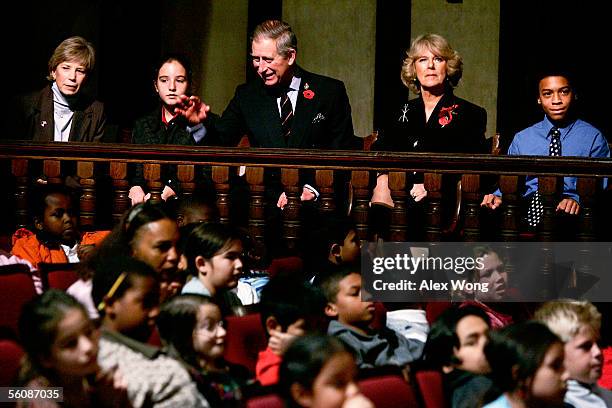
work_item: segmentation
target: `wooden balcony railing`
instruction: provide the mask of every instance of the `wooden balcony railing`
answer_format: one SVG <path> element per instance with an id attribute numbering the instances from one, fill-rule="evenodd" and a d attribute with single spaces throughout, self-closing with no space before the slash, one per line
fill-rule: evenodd
<path id="1" fill-rule="evenodd" d="M 154 200 L 160 200 L 163 184 L 160 176 L 162 163 L 178 164 L 178 176 L 184 194 L 192 194 L 195 187 L 196 165 L 210 165 L 217 193 L 217 202 L 223 222 L 228 220 L 229 212 L 230 172 L 238 166 L 247 166 L 245 177 L 251 192 L 249 207 L 249 226 L 254 237 L 262 239 L 265 228 L 263 215 L 264 201 L 264 168 L 280 168 L 289 203 L 283 212 L 284 238 L 290 241 L 297 239 L 299 232 L 300 187 L 298 177 L 300 169 L 316 169 L 316 185 L 321 193 L 320 206 L 326 212 L 334 209 L 333 181 L 336 170 L 350 170 L 353 191 L 352 214 L 356 222 L 360 238 L 366 239 L 369 202 L 371 192 L 369 188 L 370 172 L 384 170 L 390 172 L 390 187 L 396 205 L 392 212 L 391 231 L 392 240 L 404 241 L 409 223 L 406 216 L 406 171 L 425 172 L 425 184 L 429 194 L 426 205 L 426 239 L 432 241 L 442 240 L 442 174 L 461 174 L 462 192 L 463 239 L 473 241 L 480 239 L 480 203 L 483 195 L 480 182 L 483 175 L 499 176 L 499 185 L 504 194 L 499 239 L 509 241 L 519 240 L 519 224 L 520 177 L 529 174 L 539 176 L 539 191 L 543 198 L 544 212 L 538 239 L 546 241 L 553 239 L 557 187 L 562 176 L 577 176 L 581 205 L 577 240 L 596 240 L 595 225 L 603 221 L 597 217 L 607 217 L 607 212 L 595 214 L 594 207 L 602 177 L 612 177 L 612 159 L 601 159 L 449 154 L 242 148 L 222 148 L 118 144 L 48 143 L 4 142 L 0 146 L 0 175 L 9 188 L 5 200 L 12 202 L 15 212 L 10 229 L 28 224 L 28 187 L 33 175 L 29 174 L 30 162 L 41 161 L 44 174 L 49 182 L 61 182 L 61 168 L 69 162 L 76 162 L 76 173 L 80 178 L 82 193 L 80 197 L 80 222 L 84 225 L 95 225 L 102 211 L 107 211 L 116 221 L 129 206 L 128 163 L 143 163 L 145 178 Z M 96 184 L 100 174 L 113 181 L 109 207 L 96 210 L 97 192 Z"/>

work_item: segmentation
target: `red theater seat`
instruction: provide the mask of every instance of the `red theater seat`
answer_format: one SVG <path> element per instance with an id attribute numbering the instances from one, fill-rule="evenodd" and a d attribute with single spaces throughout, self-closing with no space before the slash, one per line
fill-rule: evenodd
<path id="1" fill-rule="evenodd" d="M 18 335 L 18 321 L 22 305 L 36 296 L 36 292 L 29 267 L 24 264 L 14 264 L 8 265 L 0 266 L 0 329 L 6 330 L 12 335 Z"/>
<path id="2" fill-rule="evenodd" d="M 427 303 L 425 308 L 426 312 L 426 319 L 430 325 L 437 319 L 442 312 L 452 306 L 452 303 L 447 301 L 432 301 Z"/>
<path id="3" fill-rule="evenodd" d="M 445 398 L 443 383 L 443 376 L 441 372 L 436 370 L 418 370 L 414 375 L 415 381 L 422 399 L 424 408 L 442 408 L 447 406 Z"/>
<path id="4" fill-rule="evenodd" d="M 229 362 L 242 365 L 246 367 L 254 374 L 257 358 L 259 352 L 264 350 L 267 346 L 267 341 L 265 333 L 259 313 L 253 313 L 242 316 L 228 316 L 226 319 L 227 330 L 226 339 L 226 345 L 224 355 Z"/>
<path id="5" fill-rule="evenodd" d="M 53 288 L 66 291 L 72 284 L 78 280 L 77 267 L 80 265 L 76 263 L 38 263 L 38 269 L 45 289 Z"/>
<path id="6" fill-rule="evenodd" d="M 375 407 L 380 408 L 400 408 L 419 407 L 415 392 L 400 374 L 383 375 L 375 376 L 359 380 L 358 383 L 361 392 L 373 402 Z"/>
<path id="7" fill-rule="evenodd" d="M 257 396 L 249 398 L 246 403 L 246 408 L 284 408 L 285 406 L 283 400 L 279 395 L 275 393 L 265 395 Z"/>
<path id="8" fill-rule="evenodd" d="M 16 385 L 18 375 L 22 358 L 24 354 L 23 348 L 15 341 L 8 339 L 0 339 L 0 387 L 7 387 Z"/>
<path id="9" fill-rule="evenodd" d="M 276 258 L 272 260 L 268 269 L 268 272 L 271 278 L 278 275 L 287 276 L 299 276 L 303 273 L 304 267 L 303 261 L 300 257 L 292 256 L 293 257 Z"/>

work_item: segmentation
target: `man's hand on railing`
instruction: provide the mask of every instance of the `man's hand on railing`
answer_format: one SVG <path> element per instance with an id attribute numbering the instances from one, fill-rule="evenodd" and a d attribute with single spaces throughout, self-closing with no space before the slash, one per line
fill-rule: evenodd
<path id="1" fill-rule="evenodd" d="M 279 197 L 278 201 L 277 202 L 277 207 L 281 209 L 281 210 L 284 209 L 284 208 L 288 202 L 288 200 L 285 192 L 283 192 Z"/>
<path id="2" fill-rule="evenodd" d="M 419 202 L 420 201 L 427 196 L 427 191 L 424 186 L 424 184 L 420 183 L 422 184 L 414 184 L 412 189 L 410 190 L 410 194 L 413 198 L 415 202 Z"/>
<path id="3" fill-rule="evenodd" d="M 141 186 L 134 186 L 130 188 L 128 196 L 129 197 L 131 201 L 131 205 L 133 206 L 137 204 L 142 203 L 146 200 L 146 196 L 144 191 Z"/>
<path id="4" fill-rule="evenodd" d="M 317 197 L 315 193 L 309 188 L 305 186 L 304 185 L 300 199 L 302 201 L 311 201 L 316 199 Z"/>
<path id="5" fill-rule="evenodd" d="M 142 203 L 150 199 L 151 195 L 150 193 L 145 194 L 144 190 L 139 186 L 133 186 L 129 191 L 128 197 L 131 199 L 131 205 L 133 206 L 137 204 Z M 169 198 L 177 195 L 174 190 L 168 186 L 164 186 L 161 197 L 165 202 Z"/>
<path id="6" fill-rule="evenodd" d="M 189 125 L 194 126 L 199 124 L 205 121 L 210 110 L 210 106 L 205 104 L 198 96 L 189 96 L 183 95 L 179 96 L 180 100 L 174 112 L 182 116 L 188 121 Z"/>
<path id="7" fill-rule="evenodd" d="M 561 200 L 556 209 L 557 212 L 564 212 L 568 214 L 575 215 L 579 214 L 580 208 L 580 204 L 574 200 L 570 198 L 565 198 Z"/>
<path id="8" fill-rule="evenodd" d="M 317 197 L 315 193 L 310 189 L 304 186 L 300 197 L 301 202 L 302 201 L 311 201 L 316 199 Z M 279 198 L 277 202 L 277 207 L 281 209 L 282 210 L 287 205 L 288 201 L 288 199 L 285 192 L 283 192 L 279 197 Z"/>
<path id="9" fill-rule="evenodd" d="M 481 206 L 484 207 L 494 210 L 500 206 L 502 202 L 502 198 L 493 194 L 486 194 L 481 202 Z"/>
<path id="10" fill-rule="evenodd" d="M 176 194 L 174 190 L 168 186 L 164 186 L 164 188 L 161 195 L 161 198 L 165 201 L 169 198 L 170 198 L 177 195 Z"/>

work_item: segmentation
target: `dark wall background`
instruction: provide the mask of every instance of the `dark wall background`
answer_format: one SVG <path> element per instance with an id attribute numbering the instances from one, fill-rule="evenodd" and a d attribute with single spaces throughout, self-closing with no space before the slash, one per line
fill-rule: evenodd
<path id="1" fill-rule="evenodd" d="M 376 50 L 374 96 L 374 123 L 373 129 L 378 130 L 382 128 L 390 115 L 394 115 L 400 105 L 408 96 L 409 92 L 400 79 L 400 73 L 406 51 L 410 46 L 411 38 L 411 26 L 405 22 L 411 21 L 411 1 L 394 1 L 378 0 L 376 4 Z"/>
<path id="2" fill-rule="evenodd" d="M 2 32 L 4 55 L 11 62 L 3 64 L 9 96 L 38 90 L 48 83 L 45 78 L 48 72 L 47 63 L 54 50 L 61 41 L 73 35 L 80 35 L 92 43 L 96 50 L 96 66 L 84 90 L 104 102 L 110 125 L 116 130 L 129 125 L 134 119 L 149 110 L 156 101 L 150 78 L 151 67 L 160 56 L 160 35 L 163 22 L 159 9 L 161 0 L 135 1 L 101 0 L 55 0 L 51 2 L 38 1 L 13 4 L 6 10 Z M 6 19 L 18 21 L 19 29 L 11 29 L 7 24 Z"/>
<path id="3" fill-rule="evenodd" d="M 165 24 L 179 24 L 160 11 L 170 6 L 162 0 L 136 1 L 102 0 L 56 0 L 13 3 L 5 7 L 2 28 L 5 88 L 10 96 L 41 88 L 46 83 L 47 61 L 57 44 L 70 35 L 82 35 L 93 43 L 98 53 L 98 63 L 86 90 L 106 103 L 110 123 L 118 128 L 129 127 L 134 119 L 151 109 L 156 100 L 150 81 L 151 67 L 161 54 L 163 28 Z M 517 131 L 541 119 L 542 113 L 536 102 L 536 85 L 532 77 L 543 62 L 558 61 L 578 72 L 579 103 L 584 118 L 599 128 L 610 138 L 612 126 L 606 100 L 612 86 L 605 61 L 610 38 L 607 16 L 599 4 L 544 0 L 539 1 L 501 0 L 500 61 L 498 99 L 498 129 L 502 135 L 502 141 L 506 146 Z M 408 93 L 399 80 L 399 67 L 410 41 L 410 20 L 420 16 L 410 16 L 410 2 L 377 1 L 377 40 L 374 127 L 378 128 L 381 117 L 395 107 Z M 282 0 L 267 2 L 251 0 L 249 4 L 249 31 L 264 18 L 282 15 Z M 15 22 L 19 23 L 17 30 L 8 26 Z M 247 60 L 246 73 L 253 75 Z"/>
<path id="4" fill-rule="evenodd" d="M 612 91 L 612 82 L 609 78 L 608 64 L 604 62 L 609 52 L 611 37 L 609 15 L 603 9 L 604 3 L 540 0 L 542 1 L 501 0 L 500 61 L 498 99 L 498 128 L 502 136 L 502 143 L 507 146 L 516 132 L 542 119 L 543 113 L 537 102 L 537 83 L 534 76 L 542 66 L 553 64 L 565 67 L 575 73 L 578 106 L 583 118 L 598 128 L 612 141 L 612 125 L 608 97 Z"/>

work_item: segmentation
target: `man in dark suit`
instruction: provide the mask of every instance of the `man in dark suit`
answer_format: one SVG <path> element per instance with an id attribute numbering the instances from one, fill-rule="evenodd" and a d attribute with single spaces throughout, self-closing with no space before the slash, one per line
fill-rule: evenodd
<path id="1" fill-rule="evenodd" d="M 278 20 L 268 20 L 257 26 L 252 34 L 251 61 L 258 75 L 255 80 L 238 86 L 232 99 L 215 126 L 219 139 L 223 145 L 235 146 L 243 135 L 247 135 L 252 147 L 318 149 L 350 149 L 356 146 L 352 122 L 351 109 L 344 84 L 339 80 L 308 72 L 297 65 L 297 39 L 289 24 Z M 281 209 L 287 204 L 287 198 L 283 192 L 278 171 L 269 171 L 266 175 L 266 194 L 269 206 L 272 201 Z M 194 124 L 206 118 L 209 107 L 196 97 L 183 98 L 184 108 L 180 111 Z M 314 186 L 314 173 L 302 172 L 303 191 L 301 197 L 302 201 L 317 200 L 318 194 Z"/>
<path id="2" fill-rule="evenodd" d="M 251 61 L 259 77 L 255 80 L 238 86 L 232 99 L 215 126 L 222 145 L 235 146 L 243 135 L 247 135 L 252 147 L 332 149 L 350 149 L 355 143 L 350 105 L 344 84 L 338 80 L 305 71 L 297 65 L 297 38 L 288 24 L 278 20 L 268 20 L 257 26 L 252 35 Z M 183 114 L 194 124 L 205 119 L 210 108 L 196 97 L 183 98 L 184 105 Z M 291 107 L 289 126 L 283 124 L 281 101 L 285 100 L 287 94 Z M 304 189 L 303 199 L 314 199 L 317 194 L 311 186 Z M 280 199 L 279 206 L 283 206 Z"/>

